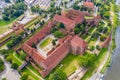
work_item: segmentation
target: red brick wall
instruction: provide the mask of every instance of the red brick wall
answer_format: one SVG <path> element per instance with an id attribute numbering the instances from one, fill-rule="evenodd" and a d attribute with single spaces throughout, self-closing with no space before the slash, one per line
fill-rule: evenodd
<path id="1" fill-rule="evenodd" d="M 49 74 L 53 69 L 54 68 L 67 56 L 68 53 L 69 55 L 70 49 L 70 43 L 69 45 L 70 41 L 70 38 L 71 40 L 72 36 L 69 36 L 66 40 L 66 42 L 65 40 L 63 44 L 62 44 L 51 53 L 48 57 L 43 63 L 44 63 L 45 66 L 46 64 L 47 69 L 48 70 L 44 71 L 41 72 L 42 76 L 45 76 Z"/>
<path id="2" fill-rule="evenodd" d="M 38 51 L 27 44 L 25 43 L 20 47 L 31 57 L 32 57 L 33 60 L 38 64 L 40 64 L 44 59 L 44 57 L 43 57 L 37 52 Z"/>
<path id="3" fill-rule="evenodd" d="M 39 39 L 39 42 L 41 40 L 47 35 L 51 32 L 50 31 L 51 27 L 46 26 L 44 27 L 43 27 L 41 31 L 36 34 L 26 42 L 29 46 L 30 45 L 34 42 L 36 45 Z"/>

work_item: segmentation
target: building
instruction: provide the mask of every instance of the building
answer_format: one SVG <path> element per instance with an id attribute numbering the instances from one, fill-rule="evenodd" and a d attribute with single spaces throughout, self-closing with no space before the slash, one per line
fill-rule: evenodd
<path id="1" fill-rule="evenodd" d="M 84 20 L 88 23 L 86 24 L 89 25 L 98 26 L 100 21 L 101 21 L 101 17 L 102 16 L 98 15 L 96 16 L 95 16 L 91 19 L 86 19 Z"/>
<path id="2" fill-rule="evenodd" d="M 22 45 L 21 44 L 21 49 L 25 51 L 27 54 L 31 63 L 40 73 L 43 77 L 47 76 L 64 58 L 71 52 L 73 52 L 75 55 L 80 54 L 82 55 L 87 47 L 87 43 L 83 40 L 77 36 L 69 34 L 63 38 L 60 38 L 59 41 L 58 39 L 59 43 L 56 47 L 52 49 L 47 53 L 47 57 L 45 57 L 37 51 L 38 50 L 32 47 L 32 43 L 38 44 L 41 40 L 43 40 L 46 36 L 50 34 L 50 31 L 54 24 L 52 23 L 55 23 L 50 21 L 48 24 L 49 25 L 44 26 L 41 31 L 37 33 L 26 42 Z M 37 68 L 34 63 L 35 63 L 41 68 L 39 69 Z"/>
<path id="3" fill-rule="evenodd" d="M 94 9 L 94 4 L 95 3 L 91 2 L 85 1 L 87 2 L 83 2 L 83 6 L 89 9 Z"/>
<path id="4" fill-rule="evenodd" d="M 105 48 L 108 47 L 111 40 L 111 33 L 102 44 L 101 47 Z"/>
<path id="5" fill-rule="evenodd" d="M 84 20 L 84 13 L 80 11 L 74 10 L 70 10 L 66 13 L 63 11 L 62 10 L 61 15 L 55 15 L 54 17 L 54 21 L 57 22 L 63 23 L 65 26 L 66 30 L 70 31 L 74 31 L 73 30 L 76 24 L 81 24 Z"/>
<path id="6" fill-rule="evenodd" d="M 76 54 L 81 54 L 82 55 L 85 51 L 85 50 L 87 47 L 87 42 L 84 41 L 84 40 L 77 36 L 74 36 L 72 40 L 71 41 L 71 50 L 73 54 L 78 55 Z"/>
<path id="7" fill-rule="evenodd" d="M 22 33 L 20 32 L 24 31 L 24 25 L 17 22 L 15 22 L 14 21 L 13 26 L 12 28 L 16 35 Z"/>

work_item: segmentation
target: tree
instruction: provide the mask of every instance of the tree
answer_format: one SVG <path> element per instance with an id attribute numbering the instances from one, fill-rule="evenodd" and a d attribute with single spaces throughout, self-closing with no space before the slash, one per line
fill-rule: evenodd
<path id="1" fill-rule="evenodd" d="M 60 23 L 60 27 L 62 28 L 66 28 L 65 27 L 63 23 Z"/>
<path id="2" fill-rule="evenodd" d="M 10 0 L 5 0 L 6 3 L 10 3 Z"/>
<path id="3" fill-rule="evenodd" d="M 29 74 L 24 74 L 26 73 L 22 74 L 21 78 L 19 79 L 22 80 L 27 80 L 29 76 L 27 75 Z"/>
<path id="4" fill-rule="evenodd" d="M 24 12 L 27 8 L 27 6 L 22 2 L 18 2 L 20 3 L 16 3 L 16 4 L 9 7 L 6 7 L 4 10 L 3 14 L 2 15 L 4 20 L 7 21 L 11 20 L 11 19 L 19 17 L 20 15 L 24 13 Z"/>
<path id="5" fill-rule="evenodd" d="M 4 80 L 8 80 L 5 78 L 1 79 Z"/>
<path id="6" fill-rule="evenodd" d="M 0 57 L 0 72 L 2 72 L 3 71 L 5 67 L 4 68 L 4 63 L 2 59 Z"/>
<path id="7" fill-rule="evenodd" d="M 92 46 L 90 47 L 90 51 L 92 51 L 96 48 L 93 46 Z"/>
<path id="8" fill-rule="evenodd" d="M 97 57 L 93 54 L 86 54 L 85 56 L 81 56 L 80 59 L 80 65 L 85 68 L 88 68 L 93 67 L 94 62 L 96 58 Z M 81 61 L 81 59 L 82 59 L 82 60 Z"/>
<path id="9" fill-rule="evenodd" d="M 100 46 L 98 45 L 96 45 L 96 49 L 100 50 Z"/>
<path id="10" fill-rule="evenodd" d="M 51 73 L 49 80 L 66 80 L 67 78 L 67 76 L 65 72 L 62 71 L 64 70 L 58 69 L 52 74 Z"/>
<path id="11" fill-rule="evenodd" d="M 34 42 L 32 43 L 32 47 L 36 49 L 37 48 Z"/>
<path id="12" fill-rule="evenodd" d="M 81 8 L 75 4 L 73 5 L 73 9 L 78 10 Z"/>
<path id="13" fill-rule="evenodd" d="M 56 45 L 56 41 L 54 40 L 52 40 L 52 44 L 55 46 Z"/>
<path id="14" fill-rule="evenodd" d="M 6 59 L 6 61 L 12 63 L 12 57 L 8 56 L 4 59 Z"/>
<path id="15" fill-rule="evenodd" d="M 53 33 L 55 37 L 59 38 L 63 38 L 64 36 L 62 32 L 60 31 L 56 31 Z"/>
<path id="16" fill-rule="evenodd" d="M 74 28 L 74 33 L 77 34 L 80 32 L 79 28 L 77 27 Z"/>
<path id="17" fill-rule="evenodd" d="M 10 50 L 13 46 L 13 45 L 10 41 L 7 45 L 7 46 Z"/>
<path id="18" fill-rule="evenodd" d="M 16 70 L 17 70 L 18 66 L 19 67 L 17 63 L 13 63 L 11 66 L 11 68 L 12 68 Z"/>

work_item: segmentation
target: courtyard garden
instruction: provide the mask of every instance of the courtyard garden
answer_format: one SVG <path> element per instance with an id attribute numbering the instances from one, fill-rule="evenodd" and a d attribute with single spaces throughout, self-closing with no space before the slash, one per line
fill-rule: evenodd
<path id="1" fill-rule="evenodd" d="M 53 39 L 49 37 L 43 41 L 40 45 L 39 47 L 43 49 L 44 48 L 49 44 L 51 43 Z"/>

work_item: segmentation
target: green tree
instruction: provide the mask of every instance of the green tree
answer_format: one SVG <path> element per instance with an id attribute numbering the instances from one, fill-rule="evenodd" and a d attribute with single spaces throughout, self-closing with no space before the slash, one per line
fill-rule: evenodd
<path id="1" fill-rule="evenodd" d="M 12 63 L 11 68 L 15 69 L 16 71 L 18 67 L 19 67 L 17 63 Z"/>
<path id="2" fill-rule="evenodd" d="M 34 42 L 32 43 L 32 47 L 36 49 L 37 48 Z"/>
<path id="3" fill-rule="evenodd" d="M 23 74 L 22 75 L 20 79 L 21 80 L 27 80 L 29 76 L 29 75 L 25 73 Z"/>
<path id="4" fill-rule="evenodd" d="M 58 69 L 52 74 L 51 73 L 49 80 L 66 80 L 67 78 L 67 76 L 65 72 L 62 71 L 64 70 Z"/>
<path id="5" fill-rule="evenodd" d="M 1 79 L 4 80 L 8 80 L 5 78 Z"/>
<path id="6" fill-rule="evenodd" d="M 56 45 L 56 41 L 54 40 L 52 40 L 52 44 L 55 46 Z"/>
<path id="7" fill-rule="evenodd" d="M 60 27 L 62 28 L 66 28 L 65 27 L 63 23 L 60 23 Z"/>
<path id="8" fill-rule="evenodd" d="M 77 34 L 80 32 L 79 28 L 77 27 L 74 28 L 74 33 Z"/>
<path id="9" fill-rule="evenodd" d="M 2 59 L 0 57 L 0 72 L 2 72 L 3 71 L 5 67 L 4 68 L 4 63 Z"/>
<path id="10" fill-rule="evenodd" d="M 55 37 L 59 38 L 63 38 L 64 36 L 62 32 L 60 31 L 56 31 L 53 33 Z"/>

